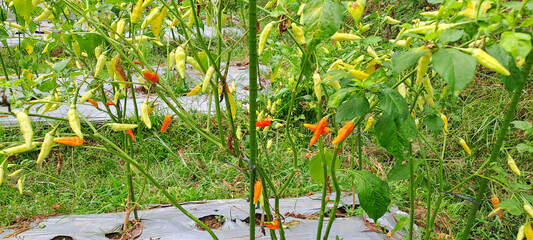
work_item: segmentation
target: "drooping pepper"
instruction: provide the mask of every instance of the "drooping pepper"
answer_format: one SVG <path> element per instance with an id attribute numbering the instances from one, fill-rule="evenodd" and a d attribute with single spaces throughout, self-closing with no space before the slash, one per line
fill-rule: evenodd
<path id="1" fill-rule="evenodd" d="M 313 124 L 304 124 L 304 128 L 305 127 L 314 132 L 317 130 L 317 125 Z M 322 133 L 322 135 L 328 134 L 330 131 L 331 130 L 327 127 L 325 127 Z"/>
<path id="2" fill-rule="evenodd" d="M 264 49 L 268 38 L 273 28 L 275 22 L 269 22 L 264 28 L 260 35 L 259 39 L 258 48 L 258 55 L 259 57 L 262 53 Z"/>
<path id="3" fill-rule="evenodd" d="M 467 153 L 469 155 L 471 155 L 471 151 L 469 147 L 464 139 L 460 138 L 459 143 Z"/>
<path id="4" fill-rule="evenodd" d="M 253 203 L 256 204 L 257 204 L 258 201 L 261 194 L 261 191 L 262 185 L 261 181 L 256 181 L 254 185 L 254 196 Z"/>
<path id="5" fill-rule="evenodd" d="M 279 229 L 280 225 L 280 222 L 277 220 L 276 220 L 272 223 L 270 223 L 265 226 L 270 229 L 275 230 Z"/>
<path id="6" fill-rule="evenodd" d="M 163 121 L 163 122 L 160 132 L 162 133 L 166 131 L 172 122 L 173 121 L 173 117 L 170 115 L 166 115 Z"/>
<path id="7" fill-rule="evenodd" d="M 54 144 L 54 138 L 55 130 L 53 130 L 45 134 L 45 135 L 42 146 L 41 145 L 41 150 L 38 156 L 36 163 L 39 164 L 45 160 L 45 159 L 49 154 Z"/>
<path id="8" fill-rule="evenodd" d="M 143 10 L 142 6 L 143 4 L 143 0 L 138 0 L 135 6 L 132 11 L 132 12 L 130 16 L 130 20 L 132 24 L 136 24 L 139 22 L 142 15 L 142 10 Z"/>
<path id="9" fill-rule="evenodd" d="M 83 145 L 84 141 L 82 138 L 75 136 L 73 137 L 62 137 L 54 138 L 54 142 L 66 145 L 73 146 L 79 146 Z"/>
<path id="10" fill-rule="evenodd" d="M 498 197 L 497 196 L 493 196 L 492 198 L 491 196 L 491 201 L 494 208 L 496 210 L 500 208 L 500 207 L 496 205 L 500 203 L 498 202 L 500 202 Z M 498 213 L 497 216 L 501 218 L 502 217 L 502 213 Z"/>
<path id="11" fill-rule="evenodd" d="M 176 67 L 180 76 L 183 78 L 185 78 L 185 67 L 187 56 L 185 50 L 180 46 L 179 45 L 175 52 L 175 61 Z"/>
<path id="12" fill-rule="evenodd" d="M 68 113 L 67 117 L 68 115 L 69 124 L 71 128 L 76 135 L 82 139 L 83 139 L 83 135 L 81 131 L 81 126 L 79 118 L 77 109 L 75 104 L 71 104 Z"/>
<path id="13" fill-rule="evenodd" d="M 152 123 L 151 125 L 151 121 L 149 117 L 150 113 L 150 108 L 146 99 L 141 106 L 141 119 L 146 126 L 150 129 L 151 129 Z"/>
<path id="14" fill-rule="evenodd" d="M 126 130 L 126 132 L 132 139 L 132 141 L 135 141 L 135 137 L 131 129 L 127 129 L 129 130 Z"/>
<path id="15" fill-rule="evenodd" d="M 518 168 L 514 159 L 508 154 L 507 155 L 507 161 L 508 165 L 510 168 L 517 176 L 521 176 L 521 172 L 519 168 Z"/>
<path id="16" fill-rule="evenodd" d="M 31 145 L 33 138 L 34 133 L 33 130 L 31 122 L 29 116 L 23 111 L 13 111 L 16 117 L 19 124 L 20 129 L 24 137 L 26 145 L 29 148 Z"/>
<path id="17" fill-rule="evenodd" d="M 316 131 L 315 131 L 313 136 L 310 141 L 309 146 L 310 147 L 312 147 L 316 142 L 318 140 L 324 129 L 326 127 L 327 121 L 325 118 L 322 118 L 317 125 L 317 127 Z"/>
<path id="18" fill-rule="evenodd" d="M 333 144 L 337 144 L 341 142 L 353 131 L 354 125 L 352 121 L 348 122 L 339 130 L 338 134 L 334 139 L 332 143 Z"/>

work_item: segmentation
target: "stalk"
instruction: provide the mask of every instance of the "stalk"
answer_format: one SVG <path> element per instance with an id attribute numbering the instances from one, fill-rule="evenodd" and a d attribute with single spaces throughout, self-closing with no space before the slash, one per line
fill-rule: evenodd
<path id="1" fill-rule="evenodd" d="M 410 141 L 409 146 L 409 196 L 410 208 L 409 231 L 408 236 L 409 240 L 413 240 L 414 223 L 415 211 L 414 205 L 415 195 L 414 170 L 414 160 L 412 156 L 412 144 Z"/>
<path id="2" fill-rule="evenodd" d="M 257 32 L 255 23 L 257 20 L 257 0 L 250 0 L 249 2 L 248 23 L 249 21 L 248 29 L 249 33 L 248 37 L 249 53 L 249 93 L 250 115 L 249 121 L 250 155 L 250 160 L 249 164 L 251 169 L 249 182 L 250 186 L 250 199 L 253 199 L 254 191 L 254 186 L 256 175 L 256 171 L 255 167 L 257 155 L 257 145 L 256 126 L 257 116 L 256 112 L 257 106 L 257 76 L 258 66 L 257 43 Z M 252 201 L 250 201 L 249 207 L 250 217 L 249 239 L 255 239 L 255 206 Z"/>
<path id="3" fill-rule="evenodd" d="M 361 124 L 358 124 L 357 131 L 360 133 L 358 134 L 357 135 L 357 145 L 359 165 L 359 170 L 363 170 L 363 163 L 362 146 L 362 137 L 363 131 L 361 127 Z"/>
<path id="4" fill-rule="evenodd" d="M 510 104 L 503 121 L 501 129 L 496 142 L 491 152 L 489 163 L 495 162 L 499 156 L 501 148 L 507 135 L 510 124 L 517 107 L 519 99 L 525 86 L 526 86 L 528 82 L 528 78 L 533 62 L 533 57 L 531 53 L 527 57 L 524 68 L 521 73 L 523 77 L 523 81 L 514 91 Z M 467 239 L 476 218 L 477 211 L 478 211 L 481 205 L 475 205 L 474 203 L 471 207 L 467 222 L 461 234 L 459 239 L 462 240 Z M 481 179 L 479 188 L 478 192 L 476 196 L 476 202 L 480 203 L 484 199 L 487 189 L 490 176 L 491 178 L 492 170 L 488 168 L 485 175 L 486 178 Z"/>
<path id="5" fill-rule="evenodd" d="M 335 189 L 335 193 L 336 193 L 334 202 L 333 207 L 330 213 L 328 224 L 326 228 L 325 234 L 323 239 L 326 240 L 328 239 L 330 230 L 331 230 L 332 225 L 336 218 L 336 214 L 340 200 L 341 190 L 337 180 L 336 174 L 336 170 L 335 163 L 336 165 L 337 154 L 335 148 L 334 149 L 334 154 L 331 165 L 330 169 L 331 173 L 331 178 L 333 182 Z"/>

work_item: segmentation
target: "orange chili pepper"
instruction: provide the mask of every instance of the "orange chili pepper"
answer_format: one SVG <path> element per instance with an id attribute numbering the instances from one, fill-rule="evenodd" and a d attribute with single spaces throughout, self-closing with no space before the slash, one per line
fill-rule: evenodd
<path id="1" fill-rule="evenodd" d="M 106 105 L 110 106 L 115 105 L 115 103 L 111 101 L 107 101 L 106 104 Z"/>
<path id="2" fill-rule="evenodd" d="M 157 74 L 158 73 L 153 73 L 146 69 L 143 69 L 141 72 L 145 78 L 149 81 L 154 82 L 152 83 L 157 83 L 159 82 L 159 78 Z"/>
<path id="3" fill-rule="evenodd" d="M 256 122 L 256 127 L 266 127 L 270 125 L 271 125 L 272 121 L 273 120 L 269 118 L 265 118 Z"/>
<path id="4" fill-rule="evenodd" d="M 313 136 L 310 141 L 309 146 L 310 147 L 312 147 L 316 142 L 319 138 L 323 131 L 326 126 L 327 122 L 325 118 L 322 118 L 317 125 L 317 127 L 316 131 L 315 131 Z"/>
<path id="5" fill-rule="evenodd" d="M 132 141 L 135 141 L 135 137 L 131 129 L 129 129 L 125 131 L 130 135 L 130 136 L 132 139 Z"/>
<path id="6" fill-rule="evenodd" d="M 162 133 L 166 131 L 171 123 L 172 123 L 173 119 L 170 115 L 166 115 L 162 125 L 162 127 L 160 131 Z"/>
<path id="7" fill-rule="evenodd" d="M 275 230 L 279 229 L 280 223 L 278 220 L 276 220 L 272 223 L 270 223 L 265 226 L 270 229 Z"/>
<path id="8" fill-rule="evenodd" d="M 316 131 L 317 125 L 313 124 L 304 124 L 304 128 L 305 127 L 314 132 Z M 325 127 L 322 133 L 322 135 L 328 134 L 330 131 L 331 130 L 327 127 Z"/>
<path id="9" fill-rule="evenodd" d="M 500 202 L 498 197 L 496 196 L 494 196 L 492 197 L 491 198 L 492 205 L 493 205 L 495 210 L 501 207 L 495 206 Z M 499 213 L 498 216 L 499 217 L 501 218 L 502 217 L 502 213 Z"/>
<path id="10" fill-rule="evenodd" d="M 141 63 L 138 61 L 133 61 L 134 64 L 140 65 Z"/>
<path id="11" fill-rule="evenodd" d="M 343 141 L 353 130 L 354 126 L 353 122 L 349 121 L 351 122 L 346 123 L 339 131 L 337 136 L 334 139 L 332 143 L 333 144 L 337 144 Z"/>
<path id="12" fill-rule="evenodd" d="M 82 138 L 75 136 L 73 137 L 62 137 L 54 138 L 54 140 L 52 141 L 62 144 L 72 146 L 79 146 L 83 145 L 84 141 Z"/>
<path id="13" fill-rule="evenodd" d="M 89 102 L 96 108 L 98 108 L 98 102 L 96 102 L 96 101 L 92 99 L 88 99 Z"/>
<path id="14" fill-rule="evenodd" d="M 258 201 L 261 193 L 262 184 L 261 181 L 256 181 L 254 185 L 254 197 L 253 202 L 255 205 Z"/>

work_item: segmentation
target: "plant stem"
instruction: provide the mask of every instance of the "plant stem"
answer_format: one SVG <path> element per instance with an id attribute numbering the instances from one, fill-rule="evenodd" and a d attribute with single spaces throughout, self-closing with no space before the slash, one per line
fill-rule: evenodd
<path id="1" fill-rule="evenodd" d="M 528 78 L 533 62 L 533 57 L 530 51 L 528 56 L 524 67 L 521 73 L 523 78 L 523 82 L 518 85 L 514 92 L 503 122 L 498 138 L 491 152 L 489 163 L 495 162 L 499 156 L 501 148 L 505 139 L 507 135 L 511 120 L 512 120 L 518 104 L 519 99 L 525 86 L 526 86 L 528 82 Z M 459 239 L 462 240 L 467 239 L 476 218 L 477 212 L 481 206 L 475 204 L 471 206 L 469 215 L 467 221 L 466 225 L 461 234 Z M 480 181 L 479 188 L 478 192 L 476 196 L 476 202 L 481 203 L 485 196 L 486 191 L 488 186 L 489 179 L 492 173 L 492 169 L 487 169 L 485 176 L 488 178 L 482 178 Z"/>
<path id="2" fill-rule="evenodd" d="M 357 134 L 357 145 L 359 165 L 359 170 L 363 170 L 363 163 L 362 146 L 362 131 L 361 124 L 358 124 L 358 126 L 357 130 L 359 134 Z"/>
<path id="3" fill-rule="evenodd" d="M 257 0 L 249 0 L 248 22 L 249 22 L 248 28 L 249 64 L 249 100 L 250 112 L 249 123 L 250 161 L 249 163 L 250 167 L 250 177 L 249 181 L 250 187 L 250 199 L 253 199 L 254 193 L 254 187 L 256 175 L 256 171 L 255 167 L 257 155 L 257 141 L 256 126 L 257 116 L 256 112 L 257 106 L 257 76 L 258 66 L 257 43 L 257 32 L 256 28 L 257 14 Z M 249 239 L 255 239 L 255 206 L 252 201 L 250 201 L 249 208 L 250 217 L 249 226 Z"/>
<path id="4" fill-rule="evenodd" d="M 414 172 L 414 160 L 412 156 L 412 144 L 410 141 L 409 146 L 409 197 L 410 207 L 409 228 L 409 237 L 408 235 L 409 240 L 412 240 L 413 238 L 414 223 L 415 211 L 414 200 L 415 202 L 415 193 Z"/>
<path id="5" fill-rule="evenodd" d="M 332 209 L 331 208 L 328 224 L 326 229 L 325 234 L 323 239 L 326 240 L 328 239 L 329 233 L 331 229 L 332 225 L 336 218 L 336 214 L 338 207 L 339 201 L 340 203 L 341 190 L 337 180 L 336 173 L 336 168 L 335 163 L 336 165 L 337 154 L 335 148 L 334 149 L 334 153 L 330 169 L 331 173 L 331 178 L 333 182 L 335 189 L 335 200 Z M 338 145 L 339 149 L 342 143 Z"/>

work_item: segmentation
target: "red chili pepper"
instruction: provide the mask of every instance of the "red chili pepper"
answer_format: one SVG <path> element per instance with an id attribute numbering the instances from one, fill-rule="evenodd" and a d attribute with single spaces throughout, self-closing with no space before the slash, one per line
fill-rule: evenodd
<path id="1" fill-rule="evenodd" d="M 255 205 L 258 201 L 261 193 L 262 184 L 261 181 L 256 181 L 254 185 L 254 197 L 253 202 Z"/>
<path id="2" fill-rule="evenodd" d="M 54 140 L 52 141 L 66 145 L 73 146 L 79 146 L 83 145 L 84 141 L 84 140 L 79 137 L 75 136 L 76 137 L 62 137 L 54 138 Z"/>
<path id="3" fill-rule="evenodd" d="M 498 197 L 497 196 L 493 196 L 492 198 L 491 196 L 491 201 L 495 209 L 498 209 L 499 207 L 500 206 L 495 206 L 500 202 Z M 502 213 L 500 213 L 499 212 L 498 217 L 502 218 Z"/>
<path id="4" fill-rule="evenodd" d="M 141 72 L 143 75 L 145 79 L 154 83 L 158 83 L 159 82 L 159 78 L 157 74 L 158 73 L 153 73 L 146 69 L 143 69 Z"/>
<path id="5" fill-rule="evenodd" d="M 106 105 L 111 106 L 116 104 L 111 101 L 107 101 L 106 104 Z"/>
<path id="6" fill-rule="evenodd" d="M 337 136 L 334 139 L 332 143 L 333 144 L 337 144 L 343 141 L 353 130 L 354 126 L 353 122 L 349 121 L 351 122 L 346 123 L 339 131 Z"/>
<path id="7" fill-rule="evenodd" d="M 270 223 L 265 226 L 270 229 L 275 230 L 279 229 L 280 223 L 278 220 L 276 220 L 272 223 Z"/>
<path id="8" fill-rule="evenodd" d="M 271 125 L 272 121 L 273 120 L 269 118 L 265 118 L 256 122 L 256 127 L 266 127 L 270 125 Z"/>
<path id="9" fill-rule="evenodd" d="M 135 141 L 135 137 L 131 129 L 129 129 L 125 131 L 130 135 L 130 136 L 132 139 L 132 141 Z"/>
<path id="10" fill-rule="evenodd" d="M 142 64 L 138 61 L 133 61 L 134 64 L 140 65 Z"/>
<path id="11" fill-rule="evenodd" d="M 305 127 L 314 132 L 316 131 L 317 125 L 313 124 L 304 124 L 304 128 Z M 327 127 L 325 127 L 322 133 L 322 135 L 328 134 L 330 131 L 331 130 Z"/>
<path id="12" fill-rule="evenodd" d="M 96 102 L 96 101 L 92 99 L 88 99 L 88 100 L 94 107 L 98 108 L 98 102 Z"/>
<path id="13" fill-rule="evenodd" d="M 310 147 L 312 147 L 316 142 L 319 138 L 323 131 L 326 126 L 327 122 L 325 118 L 322 118 L 317 125 L 317 127 L 316 131 L 315 131 L 313 136 L 310 141 L 309 146 Z"/>
<path id="14" fill-rule="evenodd" d="M 166 131 L 171 123 L 172 123 L 173 119 L 170 115 L 166 115 L 162 125 L 162 127 L 160 131 L 162 133 Z"/>

